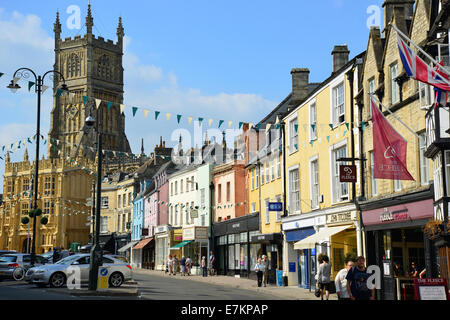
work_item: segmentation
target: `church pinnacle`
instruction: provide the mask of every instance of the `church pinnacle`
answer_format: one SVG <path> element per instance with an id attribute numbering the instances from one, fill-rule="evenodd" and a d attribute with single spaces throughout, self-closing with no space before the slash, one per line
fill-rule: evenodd
<path id="1" fill-rule="evenodd" d="M 87 34 L 92 34 L 92 28 L 94 24 L 91 9 L 91 5 L 89 2 L 88 7 L 88 11 L 86 19 L 86 26 Z"/>

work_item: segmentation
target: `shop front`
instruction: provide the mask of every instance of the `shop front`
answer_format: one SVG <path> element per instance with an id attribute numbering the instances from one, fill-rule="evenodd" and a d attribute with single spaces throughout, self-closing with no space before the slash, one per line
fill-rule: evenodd
<path id="1" fill-rule="evenodd" d="M 431 242 L 424 233 L 424 228 L 429 219 L 433 217 L 433 199 L 423 200 L 363 211 L 362 218 L 366 235 L 366 256 L 368 265 L 379 265 L 382 276 L 381 290 L 378 296 L 383 300 L 407 300 L 414 299 L 414 281 L 424 269 L 429 275 L 436 267 L 436 252 Z"/>
<path id="2" fill-rule="evenodd" d="M 193 263 L 193 266 L 191 270 L 191 274 L 201 275 L 201 263 L 202 257 L 209 258 L 209 251 L 208 231 L 208 227 L 189 226 L 182 229 L 183 234 L 183 246 L 179 248 L 182 249 L 182 254 L 186 259 L 190 257 Z"/>
<path id="3" fill-rule="evenodd" d="M 215 247 L 215 254 L 217 261 L 217 268 L 218 274 L 256 279 L 256 274 L 254 270 L 256 263 L 257 257 L 261 257 L 263 253 L 261 243 L 252 243 L 250 239 L 260 234 L 259 229 L 259 213 L 255 213 L 249 215 L 213 224 L 213 231 Z"/>
<path id="4" fill-rule="evenodd" d="M 178 251 L 180 250 L 171 250 L 171 246 L 172 247 L 178 244 L 182 241 L 182 232 L 181 228 L 175 229 L 169 225 L 163 225 L 154 227 L 155 249 L 155 270 L 165 270 L 166 264 L 169 254 L 177 254 L 178 259 L 180 254 Z"/>
<path id="5" fill-rule="evenodd" d="M 132 266 L 136 268 L 146 268 L 148 269 L 149 252 L 153 252 L 154 250 L 154 239 L 153 237 L 149 237 L 141 240 L 132 248 L 132 255 L 131 259 L 132 263 Z"/>
<path id="6" fill-rule="evenodd" d="M 261 254 L 267 256 L 269 265 L 268 272 L 268 283 L 272 284 L 276 284 L 276 270 L 282 270 L 282 248 L 283 242 L 281 233 L 274 233 L 272 234 L 263 234 L 252 236 L 251 240 L 251 244 L 255 245 L 260 243 L 261 247 Z"/>

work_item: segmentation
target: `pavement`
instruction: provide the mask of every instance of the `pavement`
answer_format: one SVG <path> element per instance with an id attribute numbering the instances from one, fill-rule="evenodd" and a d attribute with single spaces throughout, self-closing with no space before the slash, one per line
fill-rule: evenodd
<path id="1" fill-rule="evenodd" d="M 144 275 L 149 275 L 169 278 L 174 279 L 178 279 L 181 281 L 195 281 L 217 285 L 226 286 L 248 290 L 270 295 L 286 300 L 320 300 L 314 296 L 314 292 L 312 291 L 294 286 L 281 287 L 273 285 L 269 285 L 266 287 L 257 287 L 256 280 L 252 280 L 247 278 L 239 278 L 228 276 L 220 276 L 222 275 L 204 277 L 196 275 L 186 276 L 181 276 L 179 273 L 175 276 L 166 274 L 162 271 L 143 269 L 134 269 L 133 273 Z M 330 294 L 330 300 L 337 300 L 337 294 Z"/>

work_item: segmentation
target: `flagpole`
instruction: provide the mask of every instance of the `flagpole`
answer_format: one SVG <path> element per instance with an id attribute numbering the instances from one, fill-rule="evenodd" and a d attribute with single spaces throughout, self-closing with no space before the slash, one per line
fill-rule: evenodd
<path id="1" fill-rule="evenodd" d="M 415 132 L 409 127 L 396 115 L 392 112 L 385 106 L 384 106 L 374 94 L 370 94 L 370 97 L 375 99 L 378 104 L 383 107 L 397 120 L 402 124 L 414 135 L 418 138 L 420 138 L 418 134 Z"/>
<path id="2" fill-rule="evenodd" d="M 426 52 L 415 43 L 407 36 L 394 25 L 395 24 L 390 23 L 390 24 L 394 29 L 400 35 L 408 41 L 422 53 L 435 64 L 437 65 L 437 67 L 450 76 L 450 74 L 447 69 L 438 62 Z M 446 80 L 448 79 L 443 78 L 444 81 L 448 83 L 450 86 L 450 81 Z"/>

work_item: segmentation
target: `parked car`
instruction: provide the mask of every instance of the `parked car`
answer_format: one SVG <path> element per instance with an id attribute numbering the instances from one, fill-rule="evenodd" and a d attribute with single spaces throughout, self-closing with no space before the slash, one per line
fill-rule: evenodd
<path id="1" fill-rule="evenodd" d="M 13 250 L 0 250 L 0 256 L 7 254 L 14 254 L 18 252 L 14 250 Z"/>
<path id="2" fill-rule="evenodd" d="M 89 280 L 90 254 L 75 254 L 62 259 L 54 264 L 50 264 L 37 267 L 31 268 L 26 272 L 25 280 L 38 286 L 43 287 L 49 285 L 52 287 L 57 288 L 63 287 L 66 283 L 68 277 L 73 271 L 69 272 L 69 268 L 75 266 L 80 268 L 80 284 L 86 284 Z M 129 264 L 110 255 L 104 255 L 102 267 L 106 267 L 109 272 L 109 286 L 114 287 L 120 287 L 124 282 L 132 279 L 132 269 Z"/>
<path id="3" fill-rule="evenodd" d="M 21 268 L 28 267 L 31 263 L 31 254 L 15 253 L 11 253 L 9 254 L 5 254 L 0 257 L 0 280 L 4 279 L 13 278 L 13 273 L 16 268 L 23 267 Z M 35 266 L 40 266 L 48 263 L 47 259 L 37 254 L 36 256 Z"/>

